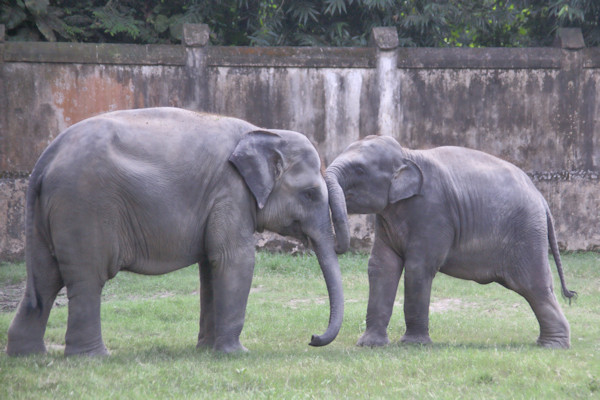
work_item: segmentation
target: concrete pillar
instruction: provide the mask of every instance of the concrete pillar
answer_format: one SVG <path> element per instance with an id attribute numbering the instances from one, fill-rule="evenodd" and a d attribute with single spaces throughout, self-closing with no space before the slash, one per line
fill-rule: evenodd
<path id="1" fill-rule="evenodd" d="M 589 89 L 584 79 L 583 68 L 585 42 L 580 28 L 561 28 L 557 30 L 553 46 L 562 48 L 561 73 L 561 79 L 556 81 L 563 85 L 558 107 L 555 114 L 556 126 L 563 137 L 563 150 L 567 155 L 567 170 L 584 170 L 592 167 L 591 163 L 593 146 L 587 146 L 583 143 L 592 143 L 593 127 L 588 125 L 583 117 L 594 113 L 582 99 L 586 98 L 583 92 Z M 594 121 L 594 117 L 587 117 Z M 581 154 L 582 151 L 590 154 Z"/>
<path id="2" fill-rule="evenodd" d="M 395 115 L 398 111 L 396 105 L 400 104 L 399 100 L 400 92 L 400 83 L 398 79 L 396 49 L 399 45 L 399 41 L 396 28 L 392 27 L 377 27 L 372 29 L 369 41 L 370 45 L 378 48 L 377 71 L 377 79 L 380 93 L 377 123 L 378 134 L 394 136 L 396 128 L 395 123 L 398 119 Z"/>
<path id="3" fill-rule="evenodd" d="M 183 24 L 182 44 L 186 47 L 186 76 L 187 82 L 184 90 L 189 91 L 184 97 L 188 101 L 183 107 L 199 111 L 209 111 L 207 108 L 207 77 L 205 65 L 205 58 L 206 48 L 209 44 L 210 36 L 210 29 L 208 25 L 204 24 Z"/>
<path id="4" fill-rule="evenodd" d="M 205 24 L 184 24 L 183 27 L 182 43 L 187 47 L 203 47 L 209 44 L 210 34 L 210 28 Z"/>
<path id="5" fill-rule="evenodd" d="M 553 45 L 560 48 L 568 50 L 577 50 L 585 48 L 585 43 L 583 37 L 582 32 L 580 28 L 558 28 L 556 36 Z"/>

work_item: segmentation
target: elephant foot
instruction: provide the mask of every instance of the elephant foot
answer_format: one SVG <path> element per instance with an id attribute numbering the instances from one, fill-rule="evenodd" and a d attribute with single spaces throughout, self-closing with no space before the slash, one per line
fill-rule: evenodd
<path id="1" fill-rule="evenodd" d="M 248 352 L 248 349 L 241 344 L 238 338 L 232 338 L 230 337 L 218 339 L 200 334 L 196 347 L 199 350 L 213 350 L 220 353 L 230 354 L 231 353 L 239 353 Z"/>
<path id="2" fill-rule="evenodd" d="M 569 337 L 560 337 L 544 338 L 540 336 L 537 341 L 537 344 L 542 347 L 553 349 L 570 349 L 570 341 Z"/>
<path id="3" fill-rule="evenodd" d="M 218 352 L 227 354 L 248 352 L 248 349 L 242 345 L 238 339 L 225 341 L 217 339 L 213 345 L 213 349 Z"/>
<path id="4" fill-rule="evenodd" d="M 32 343 L 22 342 L 17 342 L 13 340 L 9 340 L 7 345 L 6 350 L 7 355 L 12 356 L 24 356 L 34 354 L 43 354 L 47 353 L 47 349 L 43 341 L 39 342 Z"/>
<path id="5" fill-rule="evenodd" d="M 381 347 L 389 344 L 389 339 L 386 333 L 382 334 L 378 334 L 367 332 L 365 332 L 359 339 L 356 344 L 357 346 L 366 347 Z"/>
<path id="6" fill-rule="evenodd" d="M 247 348 L 240 344 L 239 346 L 216 347 L 215 345 L 214 350 L 220 353 L 227 354 L 239 354 L 249 352 Z"/>
<path id="7" fill-rule="evenodd" d="M 197 343 L 196 348 L 200 350 L 208 349 L 212 349 L 214 346 L 214 339 L 208 338 L 200 335 Z"/>
<path id="8" fill-rule="evenodd" d="M 35 324 L 19 321 L 13 321 L 7 332 L 7 342 L 6 353 L 10 356 L 23 356 L 31 354 L 48 353 L 43 339 L 44 333 L 43 329 L 37 329 Z M 16 315 L 15 320 L 19 317 L 20 313 Z"/>
<path id="9" fill-rule="evenodd" d="M 68 357 L 71 356 L 85 356 L 96 357 L 109 356 L 110 353 L 103 343 L 99 343 L 101 344 L 88 348 L 84 348 L 73 346 L 66 346 L 65 348 L 64 355 Z"/>
<path id="10" fill-rule="evenodd" d="M 403 343 L 414 344 L 427 345 L 432 343 L 432 341 L 429 335 L 428 334 L 414 335 L 405 334 L 401 339 L 402 344 Z"/>

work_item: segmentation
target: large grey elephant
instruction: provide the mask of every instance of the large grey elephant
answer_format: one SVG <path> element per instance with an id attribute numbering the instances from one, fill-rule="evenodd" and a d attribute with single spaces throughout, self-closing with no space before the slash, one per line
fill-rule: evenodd
<path id="1" fill-rule="evenodd" d="M 389 343 L 387 331 L 401 274 L 405 273 L 404 308 L 406 331 L 401 340 L 405 342 L 429 343 L 429 309 L 432 280 L 438 271 L 454 277 L 471 280 L 484 284 L 496 282 L 522 295 L 529 303 L 538 319 L 541 331 L 537 344 L 548 347 L 566 348 L 570 347 L 570 328 L 553 292 L 553 282 L 548 259 L 548 241 L 555 259 L 564 296 L 569 299 L 576 294 L 566 288 L 551 215 L 547 203 L 526 174 L 514 165 L 482 152 L 458 147 L 441 147 L 423 151 L 404 149 L 392 137 L 370 136 L 352 144 L 330 164 L 326 175 L 335 190 L 344 190 L 348 213 L 376 214 L 375 239 L 368 265 L 369 297 L 365 332 L 356 344 L 366 346 L 381 346 Z M 341 218 L 337 224 L 348 224 Z"/>
<path id="2" fill-rule="evenodd" d="M 334 215 L 344 215 L 343 198 L 329 197 L 318 152 L 304 135 L 290 131 L 260 129 L 242 120 L 173 108 L 155 108 L 113 112 L 88 119 L 74 125 L 59 135 L 43 153 L 32 172 L 27 195 L 26 250 L 27 283 L 25 293 L 8 332 L 7 354 L 16 355 L 46 351 L 43 338 L 51 307 L 59 290 L 66 285 L 68 300 L 68 319 L 65 354 L 108 354 L 101 335 L 100 303 L 103 284 L 122 270 L 151 275 L 167 273 L 196 263 L 200 266 L 201 304 L 198 346 L 225 352 L 245 350 L 238 339 L 242 330 L 255 261 L 253 233 L 264 229 L 311 241 L 325 278 L 330 300 L 330 320 L 323 336 L 313 336 L 310 345 L 321 346 L 330 343 L 339 332 L 343 315 L 343 294 L 328 201 L 330 199 Z"/>

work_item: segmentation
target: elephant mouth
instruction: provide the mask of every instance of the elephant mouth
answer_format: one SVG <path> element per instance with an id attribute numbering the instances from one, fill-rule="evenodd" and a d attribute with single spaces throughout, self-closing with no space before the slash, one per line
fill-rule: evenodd
<path id="1" fill-rule="evenodd" d="M 299 239 L 302 243 L 304 247 L 308 249 L 313 247 L 312 244 L 311 240 L 307 235 L 303 235 L 302 238 Z"/>
<path id="2" fill-rule="evenodd" d="M 305 248 L 309 248 L 310 244 L 310 238 L 304 232 L 301 225 L 301 221 L 293 221 L 290 225 L 283 227 L 279 233 L 283 235 L 292 237 L 301 241 Z"/>

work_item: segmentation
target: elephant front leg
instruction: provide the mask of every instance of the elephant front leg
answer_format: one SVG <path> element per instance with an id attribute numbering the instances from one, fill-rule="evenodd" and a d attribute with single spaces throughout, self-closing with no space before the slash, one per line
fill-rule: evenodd
<path id="1" fill-rule="evenodd" d="M 237 256 L 218 257 L 210 260 L 210 277 L 205 277 L 205 282 L 210 280 L 210 284 L 204 285 L 205 290 L 202 295 L 202 299 L 205 303 L 202 309 L 201 328 L 199 336 L 198 346 L 210 346 L 217 351 L 228 353 L 248 350 L 240 343 L 240 335 L 244 324 L 246 307 L 251 285 L 254 266 L 254 250 L 252 246 L 245 251 L 236 251 Z"/>
<path id="2" fill-rule="evenodd" d="M 366 330 L 357 343 L 358 346 L 365 346 L 374 347 L 387 345 L 389 341 L 387 330 L 391 316 L 399 282 L 402 272 L 401 260 L 391 249 L 380 240 L 376 240 L 370 257 L 368 266 L 369 286 L 369 296 L 366 320 Z"/>
<path id="3" fill-rule="evenodd" d="M 410 343 L 427 344 L 432 343 L 429 333 L 429 310 L 432 282 L 434 274 L 429 271 L 426 263 L 408 259 L 405 264 L 405 296 L 404 309 L 406 328 L 406 332 L 401 339 L 402 342 Z"/>

